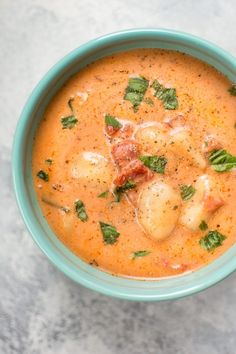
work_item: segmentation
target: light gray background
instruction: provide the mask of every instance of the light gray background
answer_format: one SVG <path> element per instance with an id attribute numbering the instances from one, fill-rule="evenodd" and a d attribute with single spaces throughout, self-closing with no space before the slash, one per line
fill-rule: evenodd
<path id="1" fill-rule="evenodd" d="M 100 35 L 117 30 L 135 27 L 163 27 L 183 30 L 203 37 L 216 43 L 236 55 L 235 25 L 236 5 L 235 0 L 163 0 L 144 1 L 134 0 L 65 0 L 0 0 L 0 185 L 0 221 L 1 227 L 0 250 L 0 354 L 18 353 L 69 354 L 163 354 L 236 354 L 236 273 L 212 288 L 200 294 L 174 302 L 156 303 L 133 303 L 109 298 L 93 292 L 75 284 L 53 267 L 33 242 L 22 221 L 16 206 L 11 184 L 10 157 L 13 133 L 23 105 L 32 89 L 46 71 L 65 54 L 86 41 Z"/>

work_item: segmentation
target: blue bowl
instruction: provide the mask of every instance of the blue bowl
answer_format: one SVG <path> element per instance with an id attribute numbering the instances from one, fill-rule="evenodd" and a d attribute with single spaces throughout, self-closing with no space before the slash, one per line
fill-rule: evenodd
<path id="1" fill-rule="evenodd" d="M 224 278 L 236 269 L 236 245 L 232 247 L 220 257 L 209 265 L 191 273 L 180 276 L 158 280 L 148 281 L 113 276 L 89 265 L 70 252 L 57 238 L 45 220 L 39 207 L 33 185 L 31 170 L 32 149 L 33 139 L 40 120 L 47 106 L 52 98 L 65 82 L 74 74 L 89 63 L 110 54 L 136 48 L 159 48 L 175 50 L 189 54 L 210 64 L 227 76 L 232 82 L 236 82 L 236 59 L 220 48 L 206 41 L 191 35 L 174 31 L 161 29 L 134 29 L 110 34 L 91 41 L 74 50 L 57 63 L 43 78 L 36 87 L 29 98 L 24 108 L 18 123 L 14 139 L 12 162 L 13 180 L 17 202 L 26 225 L 36 243 L 54 264 L 71 279 L 89 288 L 110 296 L 131 300 L 146 301 L 175 299 L 198 292 L 211 286 Z"/>

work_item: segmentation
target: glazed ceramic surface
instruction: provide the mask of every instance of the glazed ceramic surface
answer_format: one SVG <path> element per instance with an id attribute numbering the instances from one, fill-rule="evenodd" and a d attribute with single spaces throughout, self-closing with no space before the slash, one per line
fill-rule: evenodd
<path id="1" fill-rule="evenodd" d="M 196 37 L 183 33 L 166 30 L 150 29 L 137 29 L 111 34 L 94 40 L 76 49 L 65 57 L 49 71 L 36 87 L 26 104 L 19 121 L 14 140 L 12 164 L 13 164 L 13 179 L 17 200 L 24 220 L 35 241 L 52 262 L 69 277 L 87 287 L 107 295 L 134 300 L 148 301 L 173 299 L 189 295 L 204 289 L 214 284 L 228 275 L 236 268 L 236 245 L 229 250 L 221 257 L 209 265 L 190 274 L 156 281 L 144 281 L 113 276 L 90 266 L 71 253 L 57 238 L 48 225 L 42 214 L 37 202 L 32 182 L 31 169 L 31 159 L 33 138 L 40 120 L 46 107 L 52 98 L 69 77 L 76 73 L 87 64 L 100 58 L 116 52 L 137 48 L 159 48 L 176 50 L 187 53 L 212 65 L 227 76 L 232 82 L 236 82 L 236 59 L 229 54 L 214 45 Z"/>

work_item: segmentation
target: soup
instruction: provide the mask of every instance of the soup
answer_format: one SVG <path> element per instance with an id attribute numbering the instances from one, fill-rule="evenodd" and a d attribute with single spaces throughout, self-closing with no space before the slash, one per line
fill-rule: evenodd
<path id="1" fill-rule="evenodd" d="M 36 194 L 44 216 L 59 239 L 75 254 L 89 264 L 116 275 L 145 278 L 160 278 L 192 271 L 213 261 L 233 245 L 236 239 L 236 190 L 235 186 L 236 148 L 235 144 L 236 130 L 236 87 L 225 77 L 209 65 L 183 53 L 157 49 L 139 49 L 120 53 L 101 59 L 89 65 L 71 78 L 54 97 L 43 116 L 35 137 L 32 161 L 32 172 Z"/>

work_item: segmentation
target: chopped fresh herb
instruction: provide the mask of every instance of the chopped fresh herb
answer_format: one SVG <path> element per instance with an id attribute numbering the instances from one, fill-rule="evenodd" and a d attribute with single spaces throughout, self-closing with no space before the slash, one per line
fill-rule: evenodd
<path id="1" fill-rule="evenodd" d="M 98 195 L 98 198 L 107 198 L 109 193 L 109 190 L 107 190 Z"/>
<path id="2" fill-rule="evenodd" d="M 181 192 L 180 195 L 181 193 L 181 198 L 185 201 L 191 199 L 191 197 L 195 194 L 196 190 L 193 186 L 189 185 L 183 185 L 181 186 L 180 187 Z"/>
<path id="3" fill-rule="evenodd" d="M 101 230 L 103 235 L 103 239 L 106 244 L 112 244 L 116 243 L 117 240 L 120 235 L 121 234 L 117 231 L 115 227 L 109 224 L 107 224 L 103 222 L 99 222 Z"/>
<path id="4" fill-rule="evenodd" d="M 140 156 L 139 158 L 143 163 L 145 166 L 149 168 L 153 171 L 159 173 L 164 174 L 166 163 L 167 165 L 167 160 L 165 157 L 161 156 Z"/>
<path id="5" fill-rule="evenodd" d="M 235 84 L 231 84 L 233 85 L 228 89 L 228 91 L 232 96 L 236 96 L 236 85 Z"/>
<path id="6" fill-rule="evenodd" d="M 202 220 L 199 226 L 199 229 L 203 231 L 205 231 L 208 227 L 207 223 L 203 220 Z"/>
<path id="7" fill-rule="evenodd" d="M 37 177 L 38 177 L 46 182 L 50 181 L 49 180 L 49 176 L 45 171 L 41 170 L 37 173 Z"/>
<path id="8" fill-rule="evenodd" d="M 150 251 L 146 250 L 143 250 L 139 251 L 133 252 L 133 256 L 132 259 L 135 259 L 139 257 L 143 257 L 151 253 Z"/>
<path id="9" fill-rule="evenodd" d="M 52 159 L 46 159 L 45 162 L 47 165 L 52 165 L 53 161 Z"/>
<path id="10" fill-rule="evenodd" d="M 110 115 L 111 114 L 106 114 L 105 117 L 105 123 L 107 126 L 111 126 L 116 129 L 120 129 L 122 126 L 122 125 L 115 117 Z"/>
<path id="11" fill-rule="evenodd" d="M 177 109 L 178 107 L 178 102 L 176 94 L 176 89 L 174 88 L 166 88 L 162 85 L 156 80 L 154 80 L 151 86 L 154 90 L 154 96 L 158 98 L 163 102 L 164 106 L 164 108 L 170 110 Z"/>
<path id="12" fill-rule="evenodd" d="M 84 204 L 81 200 L 77 200 L 75 203 L 75 210 L 79 219 L 83 222 L 85 222 L 88 218 L 88 216 L 86 212 Z"/>
<path id="13" fill-rule="evenodd" d="M 47 204 L 55 208 L 60 209 L 66 213 L 69 213 L 70 210 L 71 209 L 65 206 L 62 206 L 53 201 L 46 198 L 47 197 L 42 197 L 42 201 Z"/>
<path id="14" fill-rule="evenodd" d="M 69 116 L 61 118 L 61 122 L 63 127 L 63 129 L 71 129 L 75 126 L 78 121 L 78 120 L 74 115 L 70 115 L 72 116 Z"/>
<path id="15" fill-rule="evenodd" d="M 116 187 L 113 192 L 113 193 L 115 197 L 115 202 L 120 202 L 121 199 L 123 194 L 124 193 L 128 190 L 136 188 L 136 184 L 132 181 L 127 181 L 125 184 L 119 187 Z"/>
<path id="16" fill-rule="evenodd" d="M 220 172 L 230 171 L 232 169 L 236 167 L 236 157 L 227 152 L 226 150 L 220 149 L 221 150 L 216 150 L 212 151 L 208 158 L 210 163 L 215 171 Z"/>
<path id="17" fill-rule="evenodd" d="M 199 244 L 200 244 L 202 248 L 206 249 L 208 252 L 212 251 L 216 248 L 222 245 L 224 240 L 226 239 L 226 237 L 216 230 L 212 231 L 209 231 L 207 235 L 200 239 Z"/>
<path id="18" fill-rule="evenodd" d="M 134 112 L 138 111 L 139 106 L 143 99 L 149 84 L 149 81 L 143 77 L 137 77 L 133 78 L 130 78 L 128 82 L 128 86 L 126 88 L 125 92 L 124 99 L 130 101 L 133 106 Z"/>
<path id="19" fill-rule="evenodd" d="M 150 106 L 154 106 L 154 103 L 152 99 L 148 97 L 144 99 L 144 102 Z"/>

